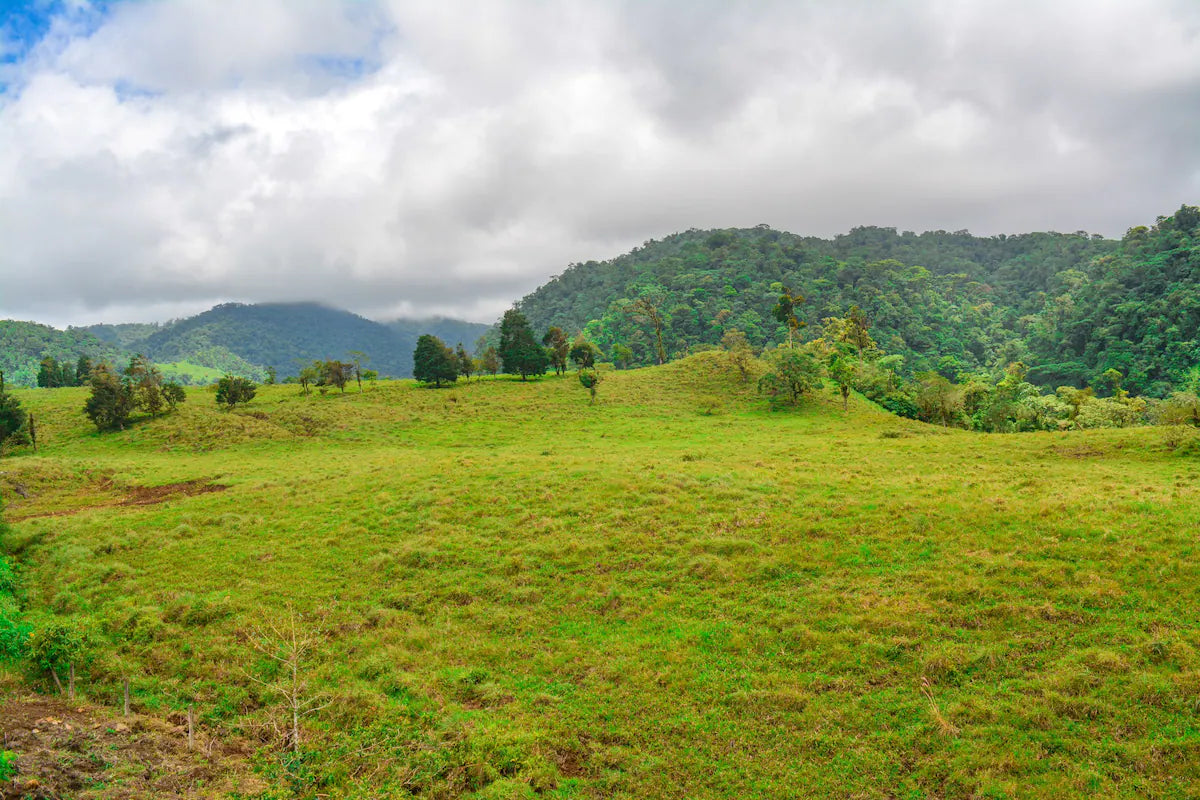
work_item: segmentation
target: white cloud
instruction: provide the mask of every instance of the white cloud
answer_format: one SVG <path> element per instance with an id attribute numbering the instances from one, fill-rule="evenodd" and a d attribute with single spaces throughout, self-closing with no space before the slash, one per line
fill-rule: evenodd
<path id="1" fill-rule="evenodd" d="M 487 320 L 569 262 L 615 255 L 648 238 L 691 227 L 769 224 L 806 234 L 834 234 L 861 223 L 998 232 L 1050 228 L 1118 233 L 1194 198 L 1200 158 L 1200 5 L 1162 2 L 1130 7 L 1114 3 L 723 4 L 647 2 L 258 2 L 234 6 L 205 0 L 118 4 L 104 17 L 84 7 L 57 20 L 41 44 L 0 74 L 10 88 L 0 98 L 0 313 L 63 323 L 205 307 L 214 301 L 317 299 L 370 315 L 446 313 Z"/>

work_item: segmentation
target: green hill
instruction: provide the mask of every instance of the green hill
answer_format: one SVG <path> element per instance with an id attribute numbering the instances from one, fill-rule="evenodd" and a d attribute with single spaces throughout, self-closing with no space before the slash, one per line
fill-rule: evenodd
<path id="1" fill-rule="evenodd" d="M 58 361 L 74 365 L 80 356 L 85 356 L 94 361 L 123 361 L 127 358 L 120 348 L 100 339 L 85 329 L 69 328 L 64 331 L 36 323 L 0 319 L 0 369 L 4 374 L 6 383 L 23 386 L 36 386 L 39 364 L 44 357 L 51 356 Z"/>
<path id="2" fill-rule="evenodd" d="M 799 236 L 766 228 L 685 231 L 654 241 L 610 261 L 575 264 L 517 304 L 539 331 L 553 324 L 572 331 L 583 330 L 606 351 L 619 343 L 633 348 L 635 364 L 654 363 L 651 329 L 628 308 L 633 300 L 647 297 L 663 315 L 665 348 L 676 355 L 719 342 L 726 329 L 741 329 L 757 347 L 784 342 L 787 331 L 770 314 L 783 286 L 807 297 L 798 310 L 808 336 L 817 336 L 820 321 L 857 305 L 866 311 L 874 336 L 885 351 L 905 356 L 907 371 L 937 370 L 950 377 L 961 371 L 996 371 L 1013 361 L 1024 360 L 1039 385 L 1083 384 L 1111 367 L 1126 374 L 1126 387 L 1140 394 L 1163 396 L 1200 362 L 1200 212 L 1185 206 L 1173 217 L 1161 218 L 1153 229 L 1135 228 L 1120 242 L 1082 233 L 976 237 L 964 231 L 915 233 L 886 228 L 860 228 L 829 240 Z"/>
<path id="3" fill-rule="evenodd" d="M 1200 790 L 1195 724 L 1200 642 L 1195 616 L 1200 573 L 1192 530 L 1200 493 L 1195 476 L 1198 431 L 1144 428 L 998 436 L 948 430 L 894 417 L 851 395 L 848 413 L 828 390 L 791 412 L 772 413 L 721 353 L 702 353 L 663 367 L 603 373 L 594 407 L 575 376 L 475 381 L 439 391 L 386 380 L 359 392 L 302 395 L 295 386 L 265 386 L 247 407 L 222 412 L 206 390 L 191 389 L 179 412 L 99 436 L 80 413 L 84 389 L 19 392 L 40 422 L 40 451 L 4 458 L 0 482 L 10 526 L 2 552 L 15 563 L 24 620 L 38 630 L 83 631 L 88 642 L 75 671 L 80 698 L 119 714 L 122 681 L 130 676 L 134 714 L 91 751 L 83 735 L 61 751 L 61 764 L 86 763 L 92 785 L 127 788 L 155 772 L 153 753 L 129 761 L 110 741 L 161 730 L 184 742 L 187 709 L 194 709 L 197 749 L 236 747 L 257 767 L 258 786 L 239 784 L 240 796 L 505 798 L 984 797 L 1188 797 Z M 292 751 L 286 660 L 292 628 L 308 647 L 298 664 L 301 739 Z M 54 695 L 50 674 L 32 669 L 22 679 Z M 79 794 L 51 774 L 36 791 Z M 18 668 L 0 666 L 0 686 L 16 686 Z M 221 786 L 211 767 L 192 791 Z"/>

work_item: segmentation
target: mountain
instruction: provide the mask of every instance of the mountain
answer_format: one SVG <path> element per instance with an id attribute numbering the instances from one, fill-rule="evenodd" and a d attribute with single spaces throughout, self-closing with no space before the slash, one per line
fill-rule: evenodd
<path id="1" fill-rule="evenodd" d="M 40 362 L 45 356 L 52 356 L 58 361 L 74 364 L 81 355 L 96 361 L 113 360 L 124 360 L 124 355 L 119 348 L 98 338 L 87 330 L 79 328 L 69 328 L 63 331 L 39 323 L 8 320 L 0 320 L 0 369 L 4 374 L 6 383 L 25 386 L 35 386 Z"/>
<path id="2" fill-rule="evenodd" d="M 609 261 L 575 264 L 516 304 L 538 332 L 553 324 L 572 332 L 583 331 L 606 352 L 617 343 L 632 348 L 634 364 L 654 363 L 653 331 L 629 306 L 636 298 L 647 298 L 663 315 L 665 348 L 674 355 L 717 344 L 726 330 L 741 329 L 757 347 L 786 342 L 787 330 L 771 314 L 784 286 L 806 297 L 797 310 L 808 339 L 819 335 L 821 319 L 843 315 L 852 304 L 864 309 L 881 348 L 904 356 L 906 371 L 937 370 L 948 376 L 971 371 L 995 371 L 1016 360 L 1032 367 L 1029 378 L 1043 385 L 1085 382 L 1112 367 L 1126 375 L 1127 389 L 1162 396 L 1200 361 L 1200 272 L 1196 272 L 1200 212 L 1186 205 L 1172 217 L 1160 217 L 1154 228 L 1136 227 L 1120 241 L 1080 232 L 977 237 L 965 231 L 899 232 L 892 228 L 862 227 L 831 239 L 804 237 L 763 226 L 747 229 L 690 230 L 653 241 Z"/>
<path id="3" fill-rule="evenodd" d="M 158 362 L 186 361 L 236 373 L 259 372 L 266 367 L 273 367 L 281 377 L 297 373 L 299 365 L 319 359 L 348 359 L 352 351 L 364 352 L 369 358 L 369 366 L 386 376 L 407 376 L 411 371 L 411 347 L 405 350 L 405 341 L 388 327 L 348 312 L 313 303 L 245 304 L 227 303 L 161 328 L 137 343 L 138 350 Z"/>
<path id="4" fill-rule="evenodd" d="M 411 340 L 413 344 L 408 349 L 410 353 L 415 349 L 416 340 L 423 334 L 432 334 L 451 347 L 461 342 L 469 352 L 473 352 L 476 341 L 493 327 L 488 324 L 471 322 L 441 317 L 433 317 L 425 319 L 400 319 L 384 323 L 405 341 Z"/>

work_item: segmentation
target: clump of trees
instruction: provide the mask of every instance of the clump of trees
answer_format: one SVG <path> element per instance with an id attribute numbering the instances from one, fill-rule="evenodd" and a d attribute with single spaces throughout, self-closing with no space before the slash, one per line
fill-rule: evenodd
<path id="1" fill-rule="evenodd" d="M 136 411 L 141 411 L 153 417 L 175 408 L 187 398 L 184 391 L 178 383 L 164 381 L 161 372 L 143 355 L 133 357 L 125 370 L 119 373 L 107 364 L 96 365 L 91 371 L 89 380 L 91 391 L 84 407 L 85 413 L 100 431 L 126 428 Z"/>
<path id="2" fill-rule="evenodd" d="M 218 381 L 216 389 L 216 402 L 220 405 L 225 405 L 229 410 L 239 403 L 246 404 L 255 397 L 257 387 L 255 383 L 247 378 L 230 375 L 226 375 Z"/>
<path id="3" fill-rule="evenodd" d="M 91 360 L 85 356 L 80 356 L 76 362 L 65 361 L 61 362 L 51 356 L 46 356 L 40 362 L 37 377 L 37 386 L 44 388 L 51 388 L 84 386 L 90 376 L 92 365 Z"/>

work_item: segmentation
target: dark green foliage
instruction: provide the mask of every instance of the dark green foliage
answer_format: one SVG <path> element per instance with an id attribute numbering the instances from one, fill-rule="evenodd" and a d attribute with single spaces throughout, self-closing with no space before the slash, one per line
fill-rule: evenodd
<path id="1" fill-rule="evenodd" d="M 769 397 L 773 406 L 796 405 L 804 394 L 821 386 L 821 365 L 808 350 L 786 349 L 778 349 L 772 354 L 770 370 L 759 380 L 759 390 Z"/>
<path id="2" fill-rule="evenodd" d="M 1086 278 L 1096 258 L 1113 254 L 1119 244 L 1084 234 L 1037 233 L 1018 236 L 976 237 L 964 232 L 901 233 L 889 228 L 859 228 L 830 240 L 802 237 L 761 227 L 713 232 L 693 230 L 656 240 L 610 261 L 572 265 L 558 277 L 522 300 L 517 307 L 536 326 L 580 330 L 621 364 L 615 344 L 629 347 L 631 365 L 656 363 L 661 359 L 656 328 L 645 302 L 635 307 L 639 299 L 648 299 L 660 319 L 663 348 L 669 355 L 719 343 L 726 329 L 740 329 L 755 348 L 786 343 L 790 327 L 774 314 L 785 287 L 793 287 L 806 297 L 803 305 L 791 304 L 797 321 L 815 332 L 818 322 L 856 305 L 863 311 L 882 350 L 903 356 L 905 374 L 938 368 L 943 359 L 953 359 L 959 370 L 993 370 L 1025 357 L 1026 318 L 1040 313 L 1048 295 L 1070 283 L 1072 274 Z"/>
<path id="3" fill-rule="evenodd" d="M 27 416 L 18 399 L 9 393 L 0 388 L 0 447 L 6 441 L 22 430 L 26 423 Z"/>
<path id="4" fill-rule="evenodd" d="M 470 376 L 475 369 L 475 365 L 474 361 L 466 351 L 463 344 L 458 342 L 455 352 L 455 363 L 457 367 L 459 375 L 469 380 Z"/>
<path id="5" fill-rule="evenodd" d="M 123 429 L 128 423 L 135 408 L 134 396 L 129 386 L 106 364 L 99 364 L 93 368 L 90 379 L 91 393 L 85 404 L 84 412 L 99 430 Z"/>
<path id="6" fill-rule="evenodd" d="M 74 365 L 67 360 L 61 363 L 51 356 L 46 356 L 40 363 L 37 378 L 37 386 L 43 388 L 54 388 L 79 385 L 77 381 L 77 374 Z M 87 357 L 80 357 L 80 362 L 85 362 Z M 90 364 L 87 370 L 90 371 Z M 84 372 L 85 377 L 88 372 Z"/>
<path id="7" fill-rule="evenodd" d="M 569 352 L 569 358 L 576 365 L 577 369 L 584 370 L 593 368 L 600 354 L 597 348 L 580 334 L 571 345 Z"/>
<path id="8" fill-rule="evenodd" d="M 529 375 L 542 375 L 549 365 L 550 361 L 545 349 L 537 343 L 526 317 L 513 308 L 505 313 L 500 325 L 500 343 L 498 351 L 504 373 L 519 374 L 524 381 Z"/>
<path id="9" fill-rule="evenodd" d="M 317 386 L 337 388 L 340 392 L 344 392 L 346 386 L 356 373 L 354 364 L 337 360 L 326 360 L 315 364 L 319 373 L 317 381 Z"/>
<path id="10" fill-rule="evenodd" d="M 430 334 L 424 334 L 418 338 L 416 348 L 413 354 L 413 374 L 416 379 L 425 383 L 432 383 L 439 388 L 443 381 L 450 383 L 456 382 L 459 372 L 459 363 L 454 352 L 438 338 Z"/>
<path id="11" fill-rule="evenodd" d="M 119 347 L 99 339 L 84 329 L 72 328 L 62 331 L 38 323 L 0 320 L 0 369 L 6 373 L 8 381 L 14 385 L 28 387 L 37 386 L 43 359 L 52 358 L 56 363 L 57 373 L 53 381 L 57 385 L 85 385 L 88 375 L 86 370 L 80 375 L 77 367 L 70 367 L 82 358 L 92 361 L 105 360 L 115 363 L 124 361 L 126 356 Z M 70 381 L 64 379 L 69 370 Z"/>
<path id="12" fill-rule="evenodd" d="M 226 375 L 218 382 L 216 392 L 216 402 L 231 408 L 239 403 L 247 403 L 255 397 L 257 387 L 255 383 L 246 378 L 230 375 Z"/>
<path id="13" fill-rule="evenodd" d="M 564 331 L 556 326 L 551 326 L 544 336 L 542 341 L 545 346 L 550 365 L 554 368 L 556 374 L 564 374 L 567 368 L 568 355 L 571 350 L 571 344 Z"/>
<path id="14" fill-rule="evenodd" d="M 136 355 L 131 360 L 125 371 L 125 384 L 133 399 L 134 407 L 156 417 L 167 405 L 162 393 L 163 380 L 160 371 L 143 355 Z"/>
<path id="15" fill-rule="evenodd" d="M 179 403 L 186 401 L 186 395 L 182 386 L 178 383 L 172 381 L 164 383 L 162 389 L 162 395 L 170 410 L 174 410 Z"/>
<path id="16" fill-rule="evenodd" d="M 579 373 L 579 378 L 581 385 L 589 391 L 590 399 L 589 403 L 594 404 L 597 394 L 597 387 L 601 380 L 600 375 L 594 370 L 585 370 L 581 369 Z"/>

